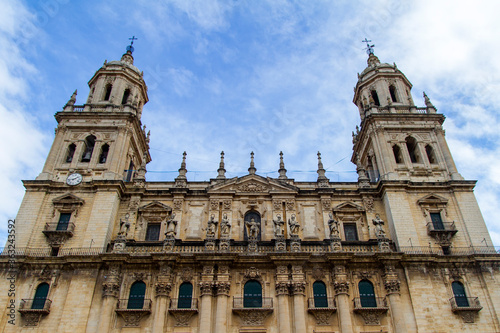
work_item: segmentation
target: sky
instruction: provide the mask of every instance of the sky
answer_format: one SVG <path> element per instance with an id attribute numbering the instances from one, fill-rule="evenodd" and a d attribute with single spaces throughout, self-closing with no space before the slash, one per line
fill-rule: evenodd
<path id="1" fill-rule="evenodd" d="M 55 113 L 62 110 L 74 90 L 78 90 L 77 105 L 85 104 L 89 91 L 87 82 L 106 60 L 119 60 L 132 36 L 136 36 L 134 63 L 144 74 L 150 101 L 144 108 L 142 122 L 151 132 L 150 151 L 153 161 L 147 165 L 149 181 L 172 180 L 178 175 L 183 150 L 187 152 L 188 180 L 208 180 L 216 177 L 220 152 L 225 151 L 227 178 L 248 174 L 250 152 L 254 150 L 257 173 L 263 176 L 278 177 L 279 152 L 283 151 L 288 177 L 300 181 L 317 179 L 317 152 L 321 151 L 327 177 L 332 181 L 357 181 L 355 167 L 350 161 L 352 150 L 351 133 L 360 122 L 358 110 L 352 101 L 357 75 L 367 66 L 363 38 L 370 39 L 381 62 L 395 63 L 413 84 L 412 95 L 417 106 L 424 106 L 423 90 L 447 118 L 444 125 L 447 140 L 459 171 L 468 180 L 478 180 L 475 193 L 495 245 L 500 245 L 500 226 L 497 210 L 500 197 L 500 116 L 497 107 L 500 103 L 500 64 L 499 21 L 500 1 L 415 1 L 381 0 L 359 1 L 212 0 L 126 1 L 122 0 L 88 1 L 51 0 L 33 1 L 0 0 L 0 134 L 2 158 L 0 165 L 0 244 L 5 243 L 8 219 L 15 218 L 24 194 L 21 180 L 35 179 L 41 171 L 54 137 Z"/>

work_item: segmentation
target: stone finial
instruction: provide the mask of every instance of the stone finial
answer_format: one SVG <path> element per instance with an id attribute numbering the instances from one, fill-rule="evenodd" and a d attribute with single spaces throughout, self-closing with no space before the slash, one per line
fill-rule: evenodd
<path id="1" fill-rule="evenodd" d="M 75 90 L 70 98 L 64 107 L 64 109 L 65 111 L 68 107 L 68 111 L 73 111 L 73 108 L 76 102 L 77 90 Z M 72 110 L 69 110 L 70 109 Z"/>
<path id="2" fill-rule="evenodd" d="M 356 151 L 355 156 L 356 166 L 357 166 L 356 170 L 358 174 L 358 186 L 362 188 L 365 188 L 370 187 L 370 184 L 368 176 L 365 168 L 361 161 L 361 159 L 358 153 Z"/>
<path id="3" fill-rule="evenodd" d="M 427 96 L 425 92 L 423 92 L 423 95 L 426 107 L 427 107 L 427 113 L 435 113 L 437 110 L 430 100 L 428 96 Z"/>
<path id="4" fill-rule="evenodd" d="M 321 154 L 318 150 L 317 157 L 318 155 L 318 171 L 317 169 L 318 176 L 318 180 L 325 180 L 329 179 L 325 176 L 325 170 L 323 166 L 323 164 L 321 158 Z"/>
<path id="5" fill-rule="evenodd" d="M 150 142 L 150 132 L 149 130 L 146 136 L 146 143 L 149 144 Z"/>
<path id="6" fill-rule="evenodd" d="M 178 170 L 179 172 L 179 174 L 177 178 L 175 179 L 176 187 L 185 187 L 187 178 L 186 175 L 187 171 L 186 166 L 186 157 L 187 153 L 184 151 L 180 169 Z"/>
<path id="7" fill-rule="evenodd" d="M 255 174 L 257 169 L 255 168 L 254 159 L 254 152 L 252 151 L 250 155 L 251 157 L 250 166 L 248 170 L 249 172 L 249 174 Z"/>
<path id="8" fill-rule="evenodd" d="M 218 172 L 218 176 L 215 178 L 218 179 L 226 179 L 225 175 L 226 169 L 225 171 L 224 156 L 224 151 L 221 151 L 220 157 L 221 155 L 220 162 Z"/>
<path id="9" fill-rule="evenodd" d="M 367 63 L 369 66 L 374 67 L 381 64 L 379 58 L 372 53 L 371 53 L 368 58 Z"/>
<path id="10" fill-rule="evenodd" d="M 280 167 L 278 171 L 279 172 L 279 176 L 278 179 L 288 179 L 288 177 L 286 175 L 286 171 L 283 159 L 283 154 L 281 150 L 280 153 Z"/>

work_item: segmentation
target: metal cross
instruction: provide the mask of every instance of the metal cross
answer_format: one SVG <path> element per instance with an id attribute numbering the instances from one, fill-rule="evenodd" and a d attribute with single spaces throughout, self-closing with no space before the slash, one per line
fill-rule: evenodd
<path id="1" fill-rule="evenodd" d="M 131 38 L 128 39 L 131 40 L 131 44 L 129 45 L 133 45 L 134 40 L 135 40 L 139 39 L 137 38 L 134 36 Z"/>
<path id="2" fill-rule="evenodd" d="M 367 47 L 365 49 L 369 55 L 374 53 L 374 50 L 373 49 L 375 45 L 371 45 L 368 43 L 372 42 L 371 40 L 367 40 L 367 38 L 366 38 L 361 42 L 366 43 Z"/>

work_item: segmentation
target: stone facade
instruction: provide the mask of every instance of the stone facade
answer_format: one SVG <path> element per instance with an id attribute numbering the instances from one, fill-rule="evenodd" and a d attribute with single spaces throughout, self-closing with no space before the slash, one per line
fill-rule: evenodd
<path id="1" fill-rule="evenodd" d="M 175 182 L 145 182 L 146 164 L 150 161 L 148 136 L 140 121 L 143 106 L 148 100 L 146 86 L 129 50 L 120 61 L 105 63 L 89 82 L 91 92 L 84 106 L 75 106 L 76 92 L 57 116 L 56 136 L 42 173 L 34 180 L 24 181 L 26 194 L 17 217 L 15 250 L 7 246 L 0 257 L 2 268 L 1 290 L 8 290 L 9 278 L 15 277 L 16 297 L 0 294 L 0 305 L 8 310 L 0 321 L 0 329 L 5 332 L 33 331 L 40 332 L 271 332 L 499 332 L 500 287 L 500 257 L 495 251 L 486 228 L 473 193 L 475 182 L 462 179 L 455 166 L 442 130 L 443 118 L 425 95 L 426 108 L 418 108 L 412 103 L 410 81 L 393 65 L 384 64 L 370 53 L 367 68 L 360 74 L 354 98 L 362 120 L 353 135 L 353 157 L 359 177 L 358 182 L 338 183 L 328 181 L 318 152 L 318 181 L 301 183 L 287 178 L 282 154 L 278 179 L 259 176 L 251 158 L 248 176 L 226 179 L 222 152 L 217 178 L 204 182 L 187 182 L 185 155 Z M 15 325 L 9 324 L 11 299 L 15 307 Z M 37 300 L 47 285 L 47 293 Z"/>

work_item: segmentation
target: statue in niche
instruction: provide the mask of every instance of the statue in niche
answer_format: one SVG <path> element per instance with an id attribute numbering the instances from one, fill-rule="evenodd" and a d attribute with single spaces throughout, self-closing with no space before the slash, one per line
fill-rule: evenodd
<path id="1" fill-rule="evenodd" d="M 120 231 L 118 232 L 118 236 L 126 237 L 128 234 L 130 228 L 130 224 L 128 220 L 129 219 L 129 215 L 128 212 L 125 216 L 125 220 L 121 220 L 120 218 Z"/>
<path id="2" fill-rule="evenodd" d="M 288 221 L 289 226 L 290 228 L 290 232 L 291 236 L 298 236 L 300 224 L 299 223 L 296 219 L 295 214 L 292 214 L 291 218 Z"/>
<path id="3" fill-rule="evenodd" d="M 339 222 L 336 220 L 334 218 L 332 214 L 333 213 L 329 213 L 329 218 L 328 223 L 330 235 L 330 238 L 339 238 Z"/>
<path id="4" fill-rule="evenodd" d="M 258 222 L 253 218 L 252 217 L 250 221 L 245 221 L 245 225 L 246 225 L 248 233 L 248 237 L 251 238 L 257 239 L 259 234 L 260 226 Z"/>
<path id="5" fill-rule="evenodd" d="M 212 214 L 208 222 L 207 231 L 207 237 L 215 237 L 217 231 L 217 227 L 218 221 L 215 221 L 215 218 L 213 214 Z"/>
<path id="6" fill-rule="evenodd" d="M 274 225 L 275 229 L 275 236 L 276 238 L 283 237 L 284 235 L 284 229 L 285 221 L 283 220 L 282 219 L 280 214 L 278 214 L 276 220 L 273 220 Z"/>
<path id="7" fill-rule="evenodd" d="M 175 219 L 175 213 L 172 213 L 169 220 L 167 222 L 167 226 L 166 230 L 165 235 L 167 238 L 172 238 L 176 236 L 176 231 L 177 221 L 173 219 Z"/>
<path id="8" fill-rule="evenodd" d="M 229 236 L 230 232 L 231 225 L 228 218 L 226 213 L 224 213 L 223 216 L 220 226 L 221 230 L 221 235 L 224 236 Z"/>
<path id="9" fill-rule="evenodd" d="M 380 217 L 379 214 L 376 214 L 376 217 L 372 221 L 375 226 L 376 230 L 376 234 L 377 238 L 385 238 L 386 236 L 385 232 L 382 227 L 385 223 Z"/>

